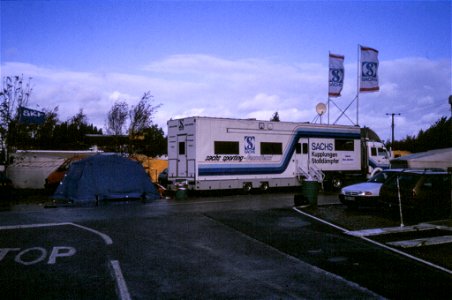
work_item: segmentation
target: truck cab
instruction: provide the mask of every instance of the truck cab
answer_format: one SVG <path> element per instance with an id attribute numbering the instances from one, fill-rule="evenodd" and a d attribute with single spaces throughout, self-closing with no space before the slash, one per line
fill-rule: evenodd
<path id="1" fill-rule="evenodd" d="M 389 168 L 390 164 L 390 153 L 386 148 L 383 143 L 375 141 L 366 141 L 366 145 L 368 161 L 368 170 L 367 174 L 368 178 L 372 177 L 373 175 L 382 170 Z"/>

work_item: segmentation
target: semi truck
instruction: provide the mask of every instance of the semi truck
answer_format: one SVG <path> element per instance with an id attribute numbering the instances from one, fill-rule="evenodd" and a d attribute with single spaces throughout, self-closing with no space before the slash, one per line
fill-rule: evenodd
<path id="1" fill-rule="evenodd" d="M 206 117 L 189 117 L 168 120 L 168 177 L 169 189 L 176 189 L 182 185 L 191 190 L 203 191 L 208 190 L 243 189 L 247 191 L 258 188 L 264 190 L 269 188 L 299 186 L 303 180 L 319 181 L 323 186 L 335 189 L 341 188 L 348 180 L 364 179 L 389 166 L 389 153 L 374 131 L 369 128 L 362 128 L 358 126 L 319 124 L 296 122 L 279 122 L 250 119 L 241 119 Z"/>

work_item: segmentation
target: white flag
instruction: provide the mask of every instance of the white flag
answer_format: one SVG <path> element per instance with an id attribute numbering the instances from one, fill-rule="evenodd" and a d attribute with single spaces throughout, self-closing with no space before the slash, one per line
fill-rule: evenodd
<path id="1" fill-rule="evenodd" d="M 378 51 L 369 47 L 365 47 L 361 46 L 361 65 L 360 88 L 360 92 L 374 92 L 379 90 L 378 75 L 378 67 L 379 63 L 378 58 Z"/>
<path id="2" fill-rule="evenodd" d="M 329 58 L 329 97 L 340 97 L 340 94 L 343 87 L 344 77 L 344 55 L 338 55 L 329 53 Z"/>

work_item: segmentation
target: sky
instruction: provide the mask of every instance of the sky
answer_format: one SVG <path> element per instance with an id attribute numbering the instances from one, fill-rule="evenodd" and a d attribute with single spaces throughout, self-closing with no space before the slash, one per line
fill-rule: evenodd
<path id="1" fill-rule="evenodd" d="M 82 0 L 12 1 L 0 0 L 1 32 L 0 77 L 20 75 L 30 79 L 33 89 L 28 108 L 51 110 L 58 106 L 59 120 L 66 121 L 82 109 L 91 123 L 105 130 L 108 111 L 116 101 L 125 101 L 131 106 L 136 104 L 147 90 L 153 95 L 153 105 L 161 105 L 152 120 L 166 132 L 168 120 L 183 117 L 200 116 L 270 120 L 277 111 L 281 121 L 336 123 L 372 127 L 383 140 L 391 140 L 391 114 L 395 112 L 395 139 L 399 140 L 427 129 L 442 117 L 451 117 L 451 107 L 447 98 L 452 94 L 451 63 L 452 47 L 452 1 L 168 1 Z M 379 92 L 357 94 L 358 50 L 360 44 L 379 50 Z M 318 103 L 328 104 L 328 53 L 345 55 L 345 79 L 341 97 L 331 99 L 328 112 L 319 118 L 315 108 Z"/>

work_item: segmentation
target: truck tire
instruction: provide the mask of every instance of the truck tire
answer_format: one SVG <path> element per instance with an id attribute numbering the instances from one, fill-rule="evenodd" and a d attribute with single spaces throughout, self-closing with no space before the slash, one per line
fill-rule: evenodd
<path id="1" fill-rule="evenodd" d="M 264 191 L 265 192 L 269 190 L 269 186 L 268 182 L 262 182 L 260 187 L 261 191 Z"/>
<path id="2" fill-rule="evenodd" d="M 247 193 L 251 192 L 252 188 L 252 183 L 248 182 L 247 182 L 243 184 L 243 190 L 246 194 Z"/>

